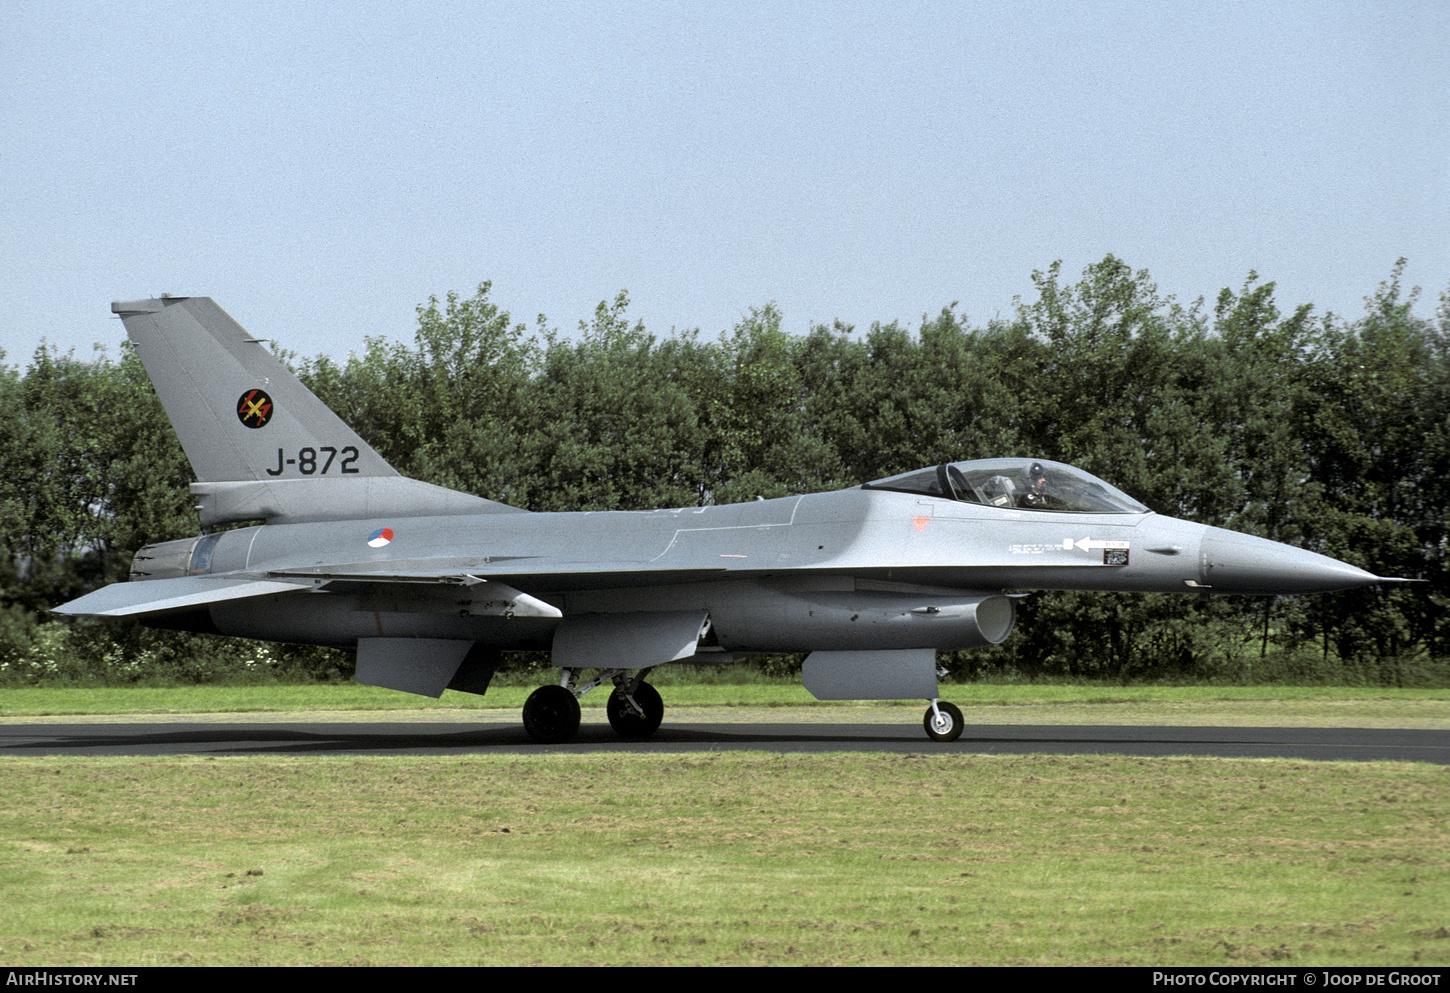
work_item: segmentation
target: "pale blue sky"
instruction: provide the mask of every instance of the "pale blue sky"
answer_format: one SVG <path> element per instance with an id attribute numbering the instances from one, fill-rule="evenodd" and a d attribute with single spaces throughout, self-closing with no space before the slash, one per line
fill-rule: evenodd
<path id="1" fill-rule="evenodd" d="M 108 303 L 163 293 L 211 296 L 252 332 L 307 355 L 359 349 L 365 334 L 411 339 L 419 302 L 492 279 L 494 299 L 525 323 L 541 312 L 565 330 L 624 287 L 650 331 L 696 326 L 713 338 L 753 307 L 775 301 L 796 333 L 817 322 L 917 321 L 954 301 L 978 325 L 1032 294 L 1031 273 L 1060 258 L 1071 276 L 1111 251 L 1184 301 L 1240 285 L 1250 268 L 1277 282 L 1282 307 L 1305 302 L 1352 317 L 1400 256 L 1408 257 L 1407 281 L 1425 286 L 1424 315 L 1450 280 L 1450 4 L 1434 2 L 1198 3 L 311 3 L 9 2 L 0 7 L 0 294 L 7 304 L 0 340 L 8 364 L 25 364 L 42 336 L 81 353 L 124 334 Z"/>

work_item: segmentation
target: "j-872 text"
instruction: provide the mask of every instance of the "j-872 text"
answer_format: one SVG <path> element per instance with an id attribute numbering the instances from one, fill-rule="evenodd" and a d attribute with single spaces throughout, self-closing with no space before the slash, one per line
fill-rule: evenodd
<path id="1" fill-rule="evenodd" d="M 359 470 L 354 466 L 360 454 L 355 446 L 348 445 L 340 449 L 330 446 L 324 446 L 318 449 L 307 447 L 299 449 L 295 458 L 288 458 L 282 448 L 277 449 L 277 465 L 275 469 L 271 468 L 265 469 L 268 475 L 279 476 L 285 473 L 288 467 L 294 467 L 301 475 L 327 474 L 333 467 L 339 453 L 343 456 L 337 468 L 343 474 L 356 474 Z"/>

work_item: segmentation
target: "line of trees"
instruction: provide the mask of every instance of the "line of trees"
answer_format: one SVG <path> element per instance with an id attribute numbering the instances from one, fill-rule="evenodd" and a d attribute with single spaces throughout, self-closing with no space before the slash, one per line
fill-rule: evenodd
<path id="1" fill-rule="evenodd" d="M 1353 321 L 1276 304 L 1273 286 L 1251 273 L 1242 287 L 1187 307 L 1159 296 L 1150 276 L 1109 255 L 1070 284 L 1055 265 L 1033 275 L 1036 294 L 1009 318 L 976 328 L 949 306 L 914 329 L 879 323 L 863 333 L 839 323 L 791 336 L 774 306 L 760 307 L 716 340 L 691 331 L 659 338 L 629 319 L 627 295 L 602 303 L 575 336 L 516 323 L 491 300 L 489 286 L 421 306 L 413 344 L 374 338 L 346 361 L 289 358 L 303 379 L 404 474 L 535 510 L 638 509 L 728 502 L 840 487 L 947 460 L 1026 454 L 1072 463 L 1103 477 L 1157 511 L 1309 547 L 1384 575 L 1424 578 L 1427 583 L 1294 599 L 1199 598 L 1156 595 L 1036 594 L 1023 602 L 1018 631 L 1004 646 L 947 660 L 960 673 L 1130 678 L 1305 678 L 1398 683 L 1446 679 L 1450 519 L 1450 290 L 1429 319 L 1416 315 L 1417 291 L 1401 287 L 1402 261 Z M 135 355 L 60 356 L 42 344 L 25 371 L 0 367 L 0 650 L 0 672 L 17 679 L 65 669 L 113 680 L 138 671 L 137 652 L 213 660 L 195 678 L 256 664 L 255 646 L 201 647 L 181 636 L 46 620 L 47 608 L 124 575 L 138 546 L 198 531 L 186 491 L 190 470 Z M 324 653 L 271 653 L 269 665 L 345 672 L 346 663 Z M 79 661 L 56 662 L 60 640 Z"/>

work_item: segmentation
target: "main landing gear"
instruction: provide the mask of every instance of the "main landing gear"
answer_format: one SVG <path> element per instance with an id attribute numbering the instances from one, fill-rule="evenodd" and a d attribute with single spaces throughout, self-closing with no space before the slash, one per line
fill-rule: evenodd
<path id="1" fill-rule="evenodd" d="M 544 686 L 533 692 L 526 700 L 522 714 L 525 730 L 532 739 L 542 744 L 555 744 L 567 742 L 575 736 L 580 724 L 581 712 L 578 699 L 570 689 L 563 685 Z"/>
<path id="2" fill-rule="evenodd" d="M 559 684 L 540 688 L 530 695 L 523 708 L 523 723 L 526 731 L 533 740 L 543 744 L 558 744 L 573 740 L 580 726 L 580 696 L 610 680 L 615 686 L 606 704 L 606 712 L 611 726 L 621 738 L 631 741 L 645 740 L 656 732 L 662 721 L 664 706 L 658 691 L 643 680 L 647 670 L 639 670 L 632 678 L 622 669 L 602 670 L 594 679 L 582 684 L 577 682 L 579 669 L 562 669 Z"/>
<path id="3" fill-rule="evenodd" d="M 663 715 L 663 701 L 655 688 L 641 679 L 636 679 L 632 690 L 626 685 L 616 685 L 606 704 L 606 712 L 612 728 L 621 738 L 631 741 L 644 740 L 652 736 L 661 724 Z"/>

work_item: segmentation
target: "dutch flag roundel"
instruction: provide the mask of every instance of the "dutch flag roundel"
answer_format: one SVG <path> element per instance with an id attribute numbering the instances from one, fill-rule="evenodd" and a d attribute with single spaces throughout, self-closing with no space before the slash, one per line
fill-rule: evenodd
<path id="1" fill-rule="evenodd" d="M 371 534 L 367 542 L 370 547 L 379 548 L 386 546 L 394 539 L 394 533 L 392 528 L 384 527 L 377 530 Z"/>

